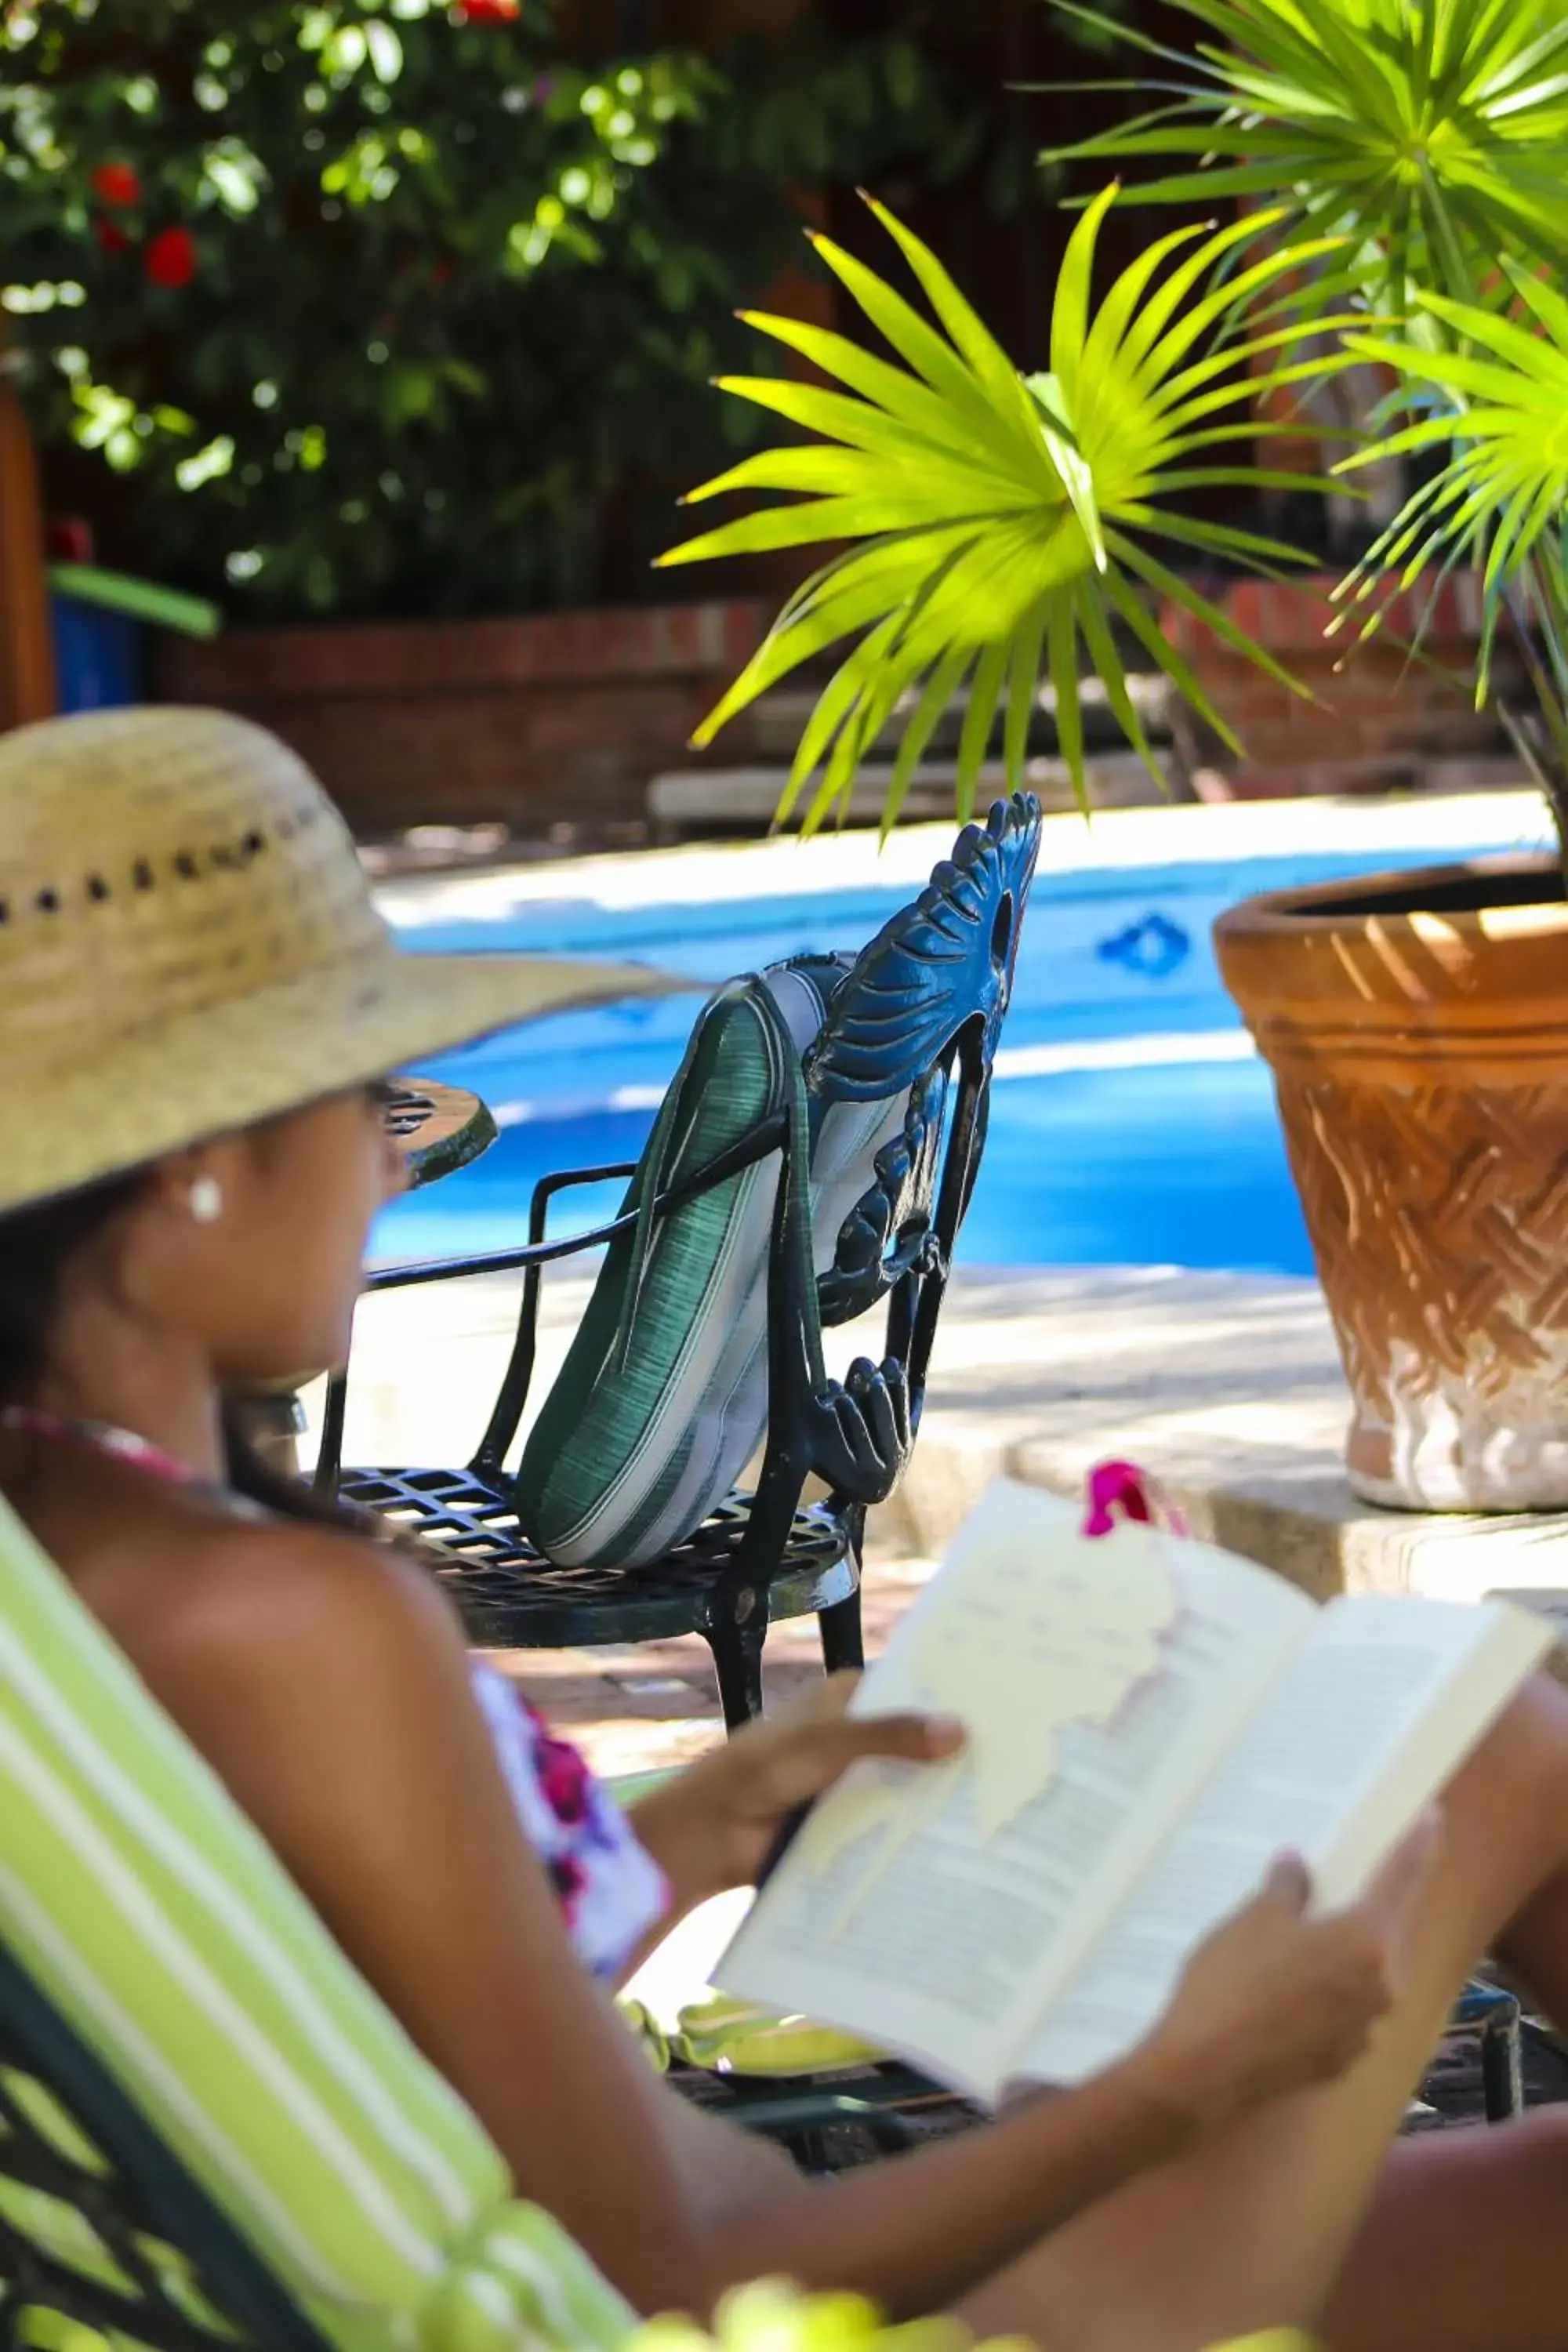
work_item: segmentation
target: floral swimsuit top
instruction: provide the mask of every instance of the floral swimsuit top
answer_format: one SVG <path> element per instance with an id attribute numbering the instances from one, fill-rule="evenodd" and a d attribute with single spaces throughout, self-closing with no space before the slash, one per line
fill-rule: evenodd
<path id="1" fill-rule="evenodd" d="M 469 1662 L 472 1684 L 521 1824 L 552 1879 L 577 1958 L 595 1976 L 613 1981 L 669 1907 L 664 1874 L 640 1843 L 626 1816 L 573 1745 L 555 1737 L 509 1677 L 478 1660 Z"/>
<path id="2" fill-rule="evenodd" d="M 668 1891 L 663 1874 L 637 1838 L 627 1818 L 573 1746 L 556 1738 L 509 1677 L 479 1660 L 470 1660 L 471 1683 L 520 1824 L 550 1876 L 577 1958 L 595 1977 L 613 1982 L 668 1908 Z M 205 1493 L 235 1515 L 265 1518 L 261 1507 L 212 1482 L 131 1432 L 13 1405 L 0 1412 L 0 1426 L 38 1437 L 72 1440 L 157 1476 Z"/>

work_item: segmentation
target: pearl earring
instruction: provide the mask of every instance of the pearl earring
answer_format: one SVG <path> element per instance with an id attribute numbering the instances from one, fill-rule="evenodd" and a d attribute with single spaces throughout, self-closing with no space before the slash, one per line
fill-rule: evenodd
<path id="1" fill-rule="evenodd" d="M 223 1198 L 219 1181 L 212 1174 L 204 1174 L 194 1180 L 190 1189 L 188 1203 L 191 1215 L 197 1223 L 211 1224 L 222 1214 Z"/>

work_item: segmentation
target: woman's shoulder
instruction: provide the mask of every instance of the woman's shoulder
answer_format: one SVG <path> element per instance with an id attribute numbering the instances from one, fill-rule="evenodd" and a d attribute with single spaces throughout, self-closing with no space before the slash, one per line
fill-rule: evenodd
<path id="1" fill-rule="evenodd" d="M 195 1509 L 167 1514 L 159 1571 L 143 1581 L 132 1622 L 114 1629 L 140 1668 L 154 1684 L 206 1677 L 231 1688 L 285 1674 L 297 1697 L 314 1691 L 324 1699 L 344 1680 L 404 1684 L 426 1678 L 434 1664 L 463 1650 L 457 1622 L 430 1572 L 406 1554 L 353 1530 L 278 1517 L 256 1517 Z"/>

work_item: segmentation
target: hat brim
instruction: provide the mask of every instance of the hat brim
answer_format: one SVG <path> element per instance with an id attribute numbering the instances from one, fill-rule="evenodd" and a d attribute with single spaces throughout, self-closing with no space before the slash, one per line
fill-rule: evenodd
<path id="1" fill-rule="evenodd" d="M 40 1071 L 11 1096 L 0 1165 L 0 1214 L 133 1169 L 212 1136 L 248 1126 L 530 1019 L 608 1001 L 691 991 L 701 985 L 640 965 L 502 955 L 405 955 L 387 948 L 106 1040 L 100 1053 Z"/>

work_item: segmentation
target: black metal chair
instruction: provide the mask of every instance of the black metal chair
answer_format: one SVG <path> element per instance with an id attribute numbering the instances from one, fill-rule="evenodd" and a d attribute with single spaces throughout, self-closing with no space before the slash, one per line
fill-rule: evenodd
<path id="1" fill-rule="evenodd" d="M 669 2079 L 693 2104 L 781 2145 L 805 2173 L 820 2174 L 910 2148 L 932 2134 L 970 2128 L 984 2120 L 983 2111 L 915 2068 L 893 2060 L 819 2077 L 748 2077 L 685 2066 L 671 2067 Z M 1526 2104 L 1524 2045 L 1542 2037 L 1542 2029 L 1522 2015 L 1518 1997 L 1501 1987 L 1475 1980 L 1455 2002 L 1424 2087 L 1428 2098 L 1417 2116 L 1424 2126 L 1479 2118 L 1489 2124 L 1507 2122 L 1523 2113 Z M 1458 2045 L 1474 2053 L 1467 2063 Z"/>
<path id="2" fill-rule="evenodd" d="M 769 1620 L 816 1612 L 829 1668 L 862 1663 L 859 1583 L 864 1514 L 895 1489 L 916 1439 L 928 1365 L 954 1247 L 981 1160 L 993 1064 L 1038 841 L 1039 803 L 1021 793 L 965 831 L 924 892 L 883 929 L 835 993 L 828 1029 L 805 1074 L 811 1132 L 831 1105 L 908 1098 L 901 1131 L 876 1158 L 874 1181 L 842 1227 L 831 1269 L 816 1278 L 811 1261 L 808 1137 L 783 1116 L 656 1202 L 656 1215 L 775 1151 L 782 1160 L 769 1265 L 769 1406 L 763 1464 L 754 1494 L 734 1493 L 662 1561 L 633 1570 L 556 1567 L 520 1534 L 505 1461 L 519 1430 L 532 1375 L 542 1265 L 598 1246 L 634 1227 L 635 1208 L 586 1235 L 548 1240 L 549 1205 L 565 1187 L 633 1175 L 630 1166 L 570 1171 L 544 1179 L 531 1197 L 527 1245 L 460 1261 L 401 1267 L 372 1278 L 373 1289 L 395 1289 L 468 1274 L 522 1271 L 517 1336 L 489 1423 L 471 1462 L 460 1467 L 340 1468 L 347 1374 L 331 1383 L 316 1483 L 425 1540 L 476 1645 L 557 1649 L 701 1635 L 713 1655 L 727 1723 L 733 1727 L 761 1711 L 763 1647 Z M 824 1372 L 820 1331 L 885 1307 L 885 1357 L 879 1366 L 860 1360 L 841 1385 Z M 810 1476 L 829 1489 L 824 1501 L 802 1501 Z"/>

